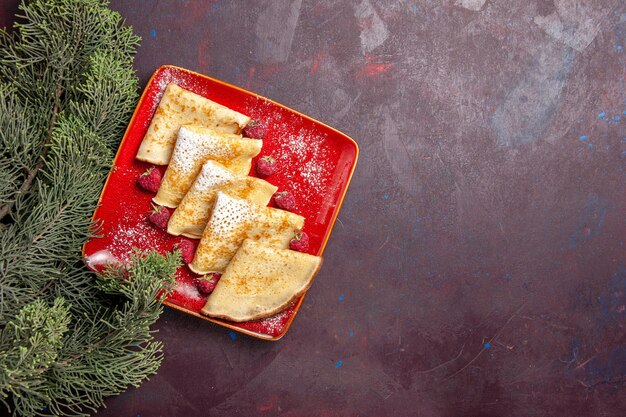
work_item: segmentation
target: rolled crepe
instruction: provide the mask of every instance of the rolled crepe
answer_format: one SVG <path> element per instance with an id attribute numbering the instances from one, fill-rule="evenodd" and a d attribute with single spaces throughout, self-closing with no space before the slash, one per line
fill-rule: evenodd
<path id="1" fill-rule="evenodd" d="M 261 206 L 267 205 L 272 195 L 277 191 L 277 187 L 261 179 L 233 174 L 222 165 L 209 159 L 204 164 L 201 171 L 168 222 L 168 233 L 176 236 L 183 235 L 192 238 L 199 239 L 208 221 L 216 199 L 217 192 L 221 191 L 235 197 L 252 202 Z"/>
<path id="2" fill-rule="evenodd" d="M 184 125 L 180 128 L 172 158 L 163 178 L 161 185 L 153 201 L 158 204 L 168 207 L 177 207 L 193 183 L 205 162 L 210 159 L 219 162 L 235 174 L 246 175 L 250 171 L 252 158 L 260 152 L 262 145 L 262 140 L 243 138 L 239 135 L 223 133 L 199 126 Z"/>
<path id="3" fill-rule="evenodd" d="M 207 315 L 237 322 L 256 320 L 271 316 L 285 309 L 309 288 L 317 271 L 321 265 L 322 258 L 299 252 L 267 246 L 251 240 L 245 240 L 229 264 L 213 292 L 208 298 L 206 305 L 202 308 L 202 312 Z"/>
<path id="4" fill-rule="evenodd" d="M 250 121 L 249 117 L 182 88 L 171 82 L 166 88 L 158 107 L 136 156 L 139 160 L 158 165 L 167 165 L 170 160 L 176 140 L 179 128 L 185 124 L 195 124 L 211 128 L 217 131 L 227 133 L 239 133 Z"/>
<path id="5" fill-rule="evenodd" d="M 215 205 L 196 251 L 193 261 L 189 265 L 190 269 L 197 274 L 204 274 L 212 272 L 222 273 L 244 240 L 249 239 L 277 248 L 287 248 L 291 239 L 304 225 L 304 217 L 286 211 L 267 207 L 263 207 L 244 200 L 235 198 L 221 192 L 217 192 Z"/>

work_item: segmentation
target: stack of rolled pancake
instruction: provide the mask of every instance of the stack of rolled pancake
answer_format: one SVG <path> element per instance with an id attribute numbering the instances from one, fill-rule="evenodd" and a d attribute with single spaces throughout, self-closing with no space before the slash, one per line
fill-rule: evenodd
<path id="1" fill-rule="evenodd" d="M 159 189 L 153 200 L 157 204 L 175 209 L 168 223 L 167 232 L 176 236 L 181 235 L 200 240 L 189 268 L 200 275 L 216 272 L 223 275 L 201 311 L 207 315 L 234 321 L 249 321 L 268 317 L 283 310 L 307 290 L 321 263 L 320 257 L 289 250 L 289 241 L 304 227 L 304 218 L 288 211 L 266 207 L 277 187 L 261 179 L 248 176 L 253 158 L 261 152 L 262 140 L 242 137 L 241 132 L 250 121 L 249 117 L 170 83 L 166 89 L 138 152 L 136 158 L 149 163 L 168 166 Z"/>

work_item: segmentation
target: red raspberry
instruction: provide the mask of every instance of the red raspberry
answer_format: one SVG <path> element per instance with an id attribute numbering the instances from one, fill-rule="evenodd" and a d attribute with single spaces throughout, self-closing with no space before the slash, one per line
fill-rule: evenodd
<path id="1" fill-rule="evenodd" d="M 264 178 L 269 176 L 275 173 L 276 169 L 276 162 L 274 158 L 270 156 L 265 156 L 257 160 L 256 171 L 260 178 Z"/>
<path id="2" fill-rule="evenodd" d="M 194 245 L 191 241 L 187 240 L 183 240 L 176 244 L 175 248 L 180 251 L 183 262 L 187 264 L 191 263 L 193 260 L 195 252 L 194 249 Z"/>
<path id="3" fill-rule="evenodd" d="M 277 206 L 282 209 L 291 211 L 295 208 L 296 202 L 295 198 L 291 192 L 287 191 L 282 191 L 284 192 L 279 192 L 274 195 L 274 201 Z"/>
<path id="4" fill-rule="evenodd" d="M 262 139 L 265 134 L 265 127 L 257 120 L 251 120 L 243 130 L 244 136 L 251 138 Z"/>
<path id="5" fill-rule="evenodd" d="M 291 250 L 302 252 L 306 252 L 309 247 L 309 239 L 308 235 L 304 232 L 297 232 L 295 237 L 291 239 L 289 246 Z"/>
<path id="6" fill-rule="evenodd" d="M 154 205 L 153 211 L 151 213 L 148 217 L 149 221 L 158 228 L 166 230 L 167 228 L 168 221 L 171 215 L 170 211 L 165 207 Z"/>
<path id="7" fill-rule="evenodd" d="M 222 275 L 218 273 L 210 273 L 203 277 L 196 280 L 196 284 L 198 291 L 202 294 L 207 295 L 213 292 L 218 282 Z"/>
<path id="8" fill-rule="evenodd" d="M 162 178 L 161 174 L 159 170 L 153 167 L 151 167 L 142 174 L 140 176 L 137 181 L 139 186 L 143 189 L 147 191 L 156 193 L 160 186 Z"/>

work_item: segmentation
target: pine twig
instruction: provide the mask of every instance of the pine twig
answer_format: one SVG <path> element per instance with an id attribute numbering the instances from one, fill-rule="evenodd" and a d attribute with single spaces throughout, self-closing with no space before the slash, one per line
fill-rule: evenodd
<path id="1" fill-rule="evenodd" d="M 33 244 L 43 238 L 46 233 L 60 218 L 64 211 L 68 208 L 69 204 L 70 203 L 66 203 L 63 207 L 61 207 L 57 214 L 55 216 L 45 228 L 36 236 L 31 240 Z"/>
<path id="2" fill-rule="evenodd" d="M 11 37 L 0 29 L 0 77 L 4 96 L 11 100 L 1 104 L 12 112 L 2 116 L 3 130 L 2 141 L 10 152 L 0 155 L 1 176 L 11 179 L 1 190 L 3 195 L 0 207 L 0 415 L 11 413 L 28 417 L 43 415 L 85 416 L 103 406 L 105 399 L 139 384 L 158 369 L 163 355 L 162 343 L 154 340 L 152 326 L 161 314 L 160 293 L 170 291 L 180 261 L 175 255 L 141 254 L 133 264 L 133 280 L 121 280 L 130 272 L 121 270 L 97 279 L 86 271 L 80 259 L 80 245 L 94 233 L 90 219 L 110 162 L 136 103 L 138 83 L 132 64 L 139 39 L 105 0 L 21 0 L 23 14 Z"/>
<path id="3" fill-rule="evenodd" d="M 60 85 L 56 91 L 52 114 L 48 126 L 45 139 L 42 144 L 42 148 L 37 163 L 33 168 L 28 170 L 28 174 L 24 182 L 20 188 L 19 193 L 21 195 L 28 193 L 32 186 L 35 178 L 38 173 L 45 164 L 45 158 L 49 149 L 48 145 L 52 137 L 53 129 L 57 119 L 60 107 L 60 98 L 64 90 Z M 0 220 L 2 220 L 5 216 L 9 214 L 15 204 L 16 200 L 13 200 L 0 207 Z"/>
<path id="4" fill-rule="evenodd" d="M 66 366 L 86 356 L 94 351 L 110 340 L 116 333 L 116 330 L 111 330 L 99 340 L 95 342 L 90 344 L 86 347 L 84 351 L 69 358 L 56 362 L 55 366 Z M 44 372 L 48 371 L 51 367 L 37 369 L 39 371 Z"/>
<path id="5" fill-rule="evenodd" d="M 42 239 L 45 234 L 50 228 L 53 224 L 57 222 L 63 213 L 69 205 L 69 202 L 63 206 L 55 216 L 55 218 L 50 222 L 46 228 L 39 233 L 36 237 L 31 240 L 33 244 Z M 50 289 L 51 289 L 54 284 L 58 279 L 58 278 L 47 281 L 48 282 L 38 291 L 37 296 L 38 297 L 46 293 Z"/>

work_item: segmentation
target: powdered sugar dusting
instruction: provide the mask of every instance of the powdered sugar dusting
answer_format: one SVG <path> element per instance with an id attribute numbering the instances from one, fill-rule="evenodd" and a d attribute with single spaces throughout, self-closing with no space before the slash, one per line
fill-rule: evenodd
<path id="1" fill-rule="evenodd" d="M 225 168 L 210 160 L 203 165 L 201 172 L 196 179 L 193 188 L 199 191 L 205 191 L 212 187 L 227 183 L 234 180 L 236 178 L 234 174 Z"/>
<path id="2" fill-rule="evenodd" d="M 308 150 L 308 146 L 305 140 L 305 136 L 300 134 L 296 135 L 293 135 L 288 138 L 288 141 L 283 142 L 282 149 L 291 152 L 295 155 L 302 159 L 307 155 Z M 289 149 L 284 149 L 287 147 Z"/>
<path id="3" fill-rule="evenodd" d="M 161 237 L 161 233 L 153 227 L 144 222 L 140 222 L 131 226 L 125 226 L 121 224 L 114 230 L 111 239 L 111 244 L 108 250 L 118 259 L 123 262 L 129 261 L 134 248 L 148 248 L 154 246 L 154 242 Z"/>
<path id="4" fill-rule="evenodd" d="M 330 133 L 304 117 L 290 112 L 276 111 L 273 104 L 258 98 L 251 98 L 246 101 L 248 113 L 259 119 L 266 127 L 266 138 L 270 146 L 263 150 L 262 155 L 271 155 L 276 161 L 277 171 L 269 180 L 283 191 L 291 191 L 296 198 L 295 211 L 306 216 L 308 224 L 323 224 L 334 205 L 337 193 L 335 172 L 338 168 L 337 161 L 339 153 L 335 140 Z"/>
<path id="5" fill-rule="evenodd" d="M 208 225 L 206 226 L 217 236 L 225 237 L 231 235 L 238 229 L 243 229 L 246 224 L 255 219 L 255 214 L 254 205 L 244 200 L 233 198 L 221 192 L 218 192 L 214 209 Z"/>
<path id="6" fill-rule="evenodd" d="M 300 172 L 302 179 L 312 187 L 318 191 L 325 187 L 329 177 L 326 176 L 326 166 L 314 160 L 309 160 L 302 166 L 302 170 Z"/>
<path id="7" fill-rule="evenodd" d="M 186 282 L 177 281 L 176 285 L 174 289 L 174 292 L 188 299 L 197 300 L 204 298 L 198 291 L 196 286 L 190 283 Z"/>
<path id="8" fill-rule="evenodd" d="M 262 322 L 264 330 L 269 334 L 276 334 L 282 331 L 285 325 L 286 320 L 288 315 L 293 314 L 288 307 L 287 309 L 273 316 L 263 320 Z"/>
<path id="9" fill-rule="evenodd" d="M 153 83 L 156 87 L 157 93 L 153 99 L 151 105 L 151 109 L 154 111 L 158 105 L 168 85 L 172 83 L 191 91 L 195 88 L 192 87 L 197 86 L 197 83 L 190 83 L 189 79 L 183 75 L 183 76 L 176 71 L 167 70 Z"/>
<path id="10" fill-rule="evenodd" d="M 326 144 L 327 136 L 302 128 L 295 133 L 276 137 L 277 153 L 274 157 L 282 164 L 288 166 L 280 173 L 288 182 L 292 191 L 297 196 L 299 201 L 307 201 L 313 196 L 323 195 L 327 193 L 329 173 L 335 167 L 330 158 L 331 152 Z M 279 131 L 285 132 L 289 131 L 286 126 L 278 126 Z"/>
<path id="11" fill-rule="evenodd" d="M 183 173 L 189 173 L 194 171 L 198 165 L 204 160 L 207 155 L 220 158 L 225 158 L 231 154 L 229 147 L 219 146 L 218 138 L 208 133 L 201 134 L 194 132 L 182 125 L 179 131 L 176 143 L 170 165 L 175 166 Z"/>

